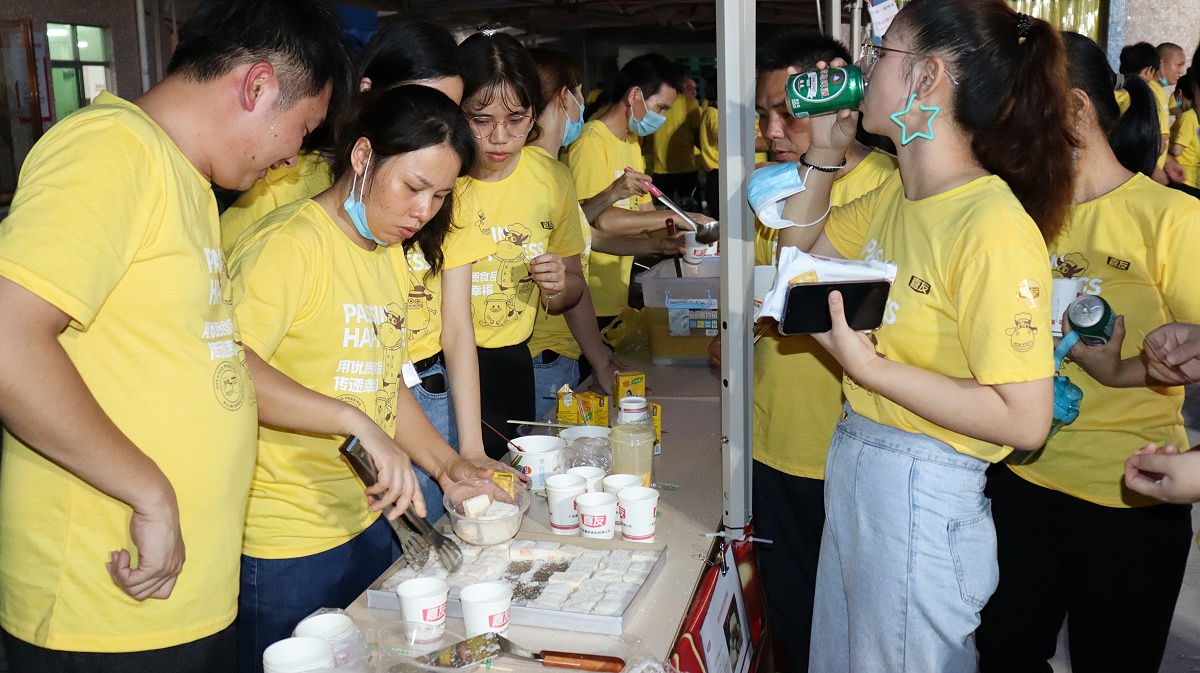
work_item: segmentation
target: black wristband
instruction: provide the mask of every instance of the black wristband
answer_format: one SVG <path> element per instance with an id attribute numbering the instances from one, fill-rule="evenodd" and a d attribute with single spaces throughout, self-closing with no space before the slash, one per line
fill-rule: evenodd
<path id="1" fill-rule="evenodd" d="M 799 160 L 799 164 L 807 168 L 821 172 L 828 173 L 835 173 L 839 170 L 847 165 L 847 161 L 844 157 L 839 165 L 830 167 L 828 166 L 819 166 L 808 163 L 806 159 L 806 153 L 800 156 Z"/>

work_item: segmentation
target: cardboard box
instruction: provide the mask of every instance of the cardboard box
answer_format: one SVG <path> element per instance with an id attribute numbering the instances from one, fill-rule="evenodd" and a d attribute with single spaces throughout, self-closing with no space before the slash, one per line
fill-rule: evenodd
<path id="1" fill-rule="evenodd" d="M 614 381 L 613 390 L 614 400 L 619 400 L 629 396 L 638 397 L 646 397 L 646 378 L 644 373 L 639 371 L 629 371 L 627 372 L 616 372 L 614 376 Z"/>
<path id="2" fill-rule="evenodd" d="M 564 385 L 557 393 L 557 398 L 556 419 L 558 423 L 576 425 L 583 424 L 582 415 L 579 403 L 579 396 L 574 393 L 568 386 Z"/>
<path id="3" fill-rule="evenodd" d="M 586 392 L 576 396 L 581 414 L 581 424 L 594 426 L 609 427 L 609 397 L 593 392 Z"/>

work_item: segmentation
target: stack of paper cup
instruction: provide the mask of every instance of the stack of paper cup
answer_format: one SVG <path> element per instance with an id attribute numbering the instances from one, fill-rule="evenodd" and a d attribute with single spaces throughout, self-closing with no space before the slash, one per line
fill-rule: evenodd
<path id="1" fill-rule="evenodd" d="M 579 535 L 579 516 L 574 504 L 577 496 L 584 494 L 586 487 L 586 478 L 576 474 L 560 474 L 549 476 L 546 480 L 545 488 L 549 509 L 549 518 L 552 531 L 558 535 Z"/>
<path id="2" fill-rule="evenodd" d="M 319 638 L 301 637 L 293 637 L 276 642 L 267 648 L 263 655 L 263 665 L 265 673 L 299 673 L 334 668 L 336 664 L 333 646 L 328 642 Z"/>
<path id="3" fill-rule="evenodd" d="M 1055 278 L 1052 281 L 1051 308 L 1051 321 L 1052 335 L 1056 337 L 1063 337 L 1063 318 L 1069 304 L 1084 293 L 1084 281 L 1079 279 Z"/>
<path id="4" fill-rule="evenodd" d="M 605 476 L 605 470 L 599 467 L 591 466 L 581 466 L 567 470 L 567 474 L 579 475 L 585 478 L 585 493 L 593 493 L 601 490 L 601 481 Z"/>
<path id="5" fill-rule="evenodd" d="M 486 582 L 470 585 L 462 589 L 460 597 L 466 634 L 468 638 L 492 631 L 504 637 L 508 631 L 512 593 L 512 588 L 505 584 L 497 582 Z"/>
<path id="6" fill-rule="evenodd" d="M 401 583 L 396 589 L 404 621 L 427 624 L 441 628 L 445 624 L 448 595 L 448 584 L 441 579 L 429 578 L 417 578 Z"/>
<path id="7" fill-rule="evenodd" d="M 601 492 L 595 492 L 577 496 L 576 501 L 581 524 L 581 536 L 596 539 L 612 539 L 615 534 L 615 521 L 617 517 L 618 497 L 612 494 Z"/>
<path id="8" fill-rule="evenodd" d="M 618 500 L 618 512 L 622 522 L 622 536 L 624 540 L 638 542 L 653 542 L 655 535 L 657 512 L 658 491 L 648 487 L 637 486 L 623 489 L 617 494 Z"/>
<path id="9" fill-rule="evenodd" d="M 298 637 L 318 638 L 330 643 L 334 647 L 335 659 L 339 665 L 344 663 L 354 654 L 353 650 L 358 640 L 359 632 L 353 620 L 345 613 L 332 612 L 308 617 L 295 626 L 294 635 Z"/>
<path id="10" fill-rule="evenodd" d="M 614 474 L 606 477 L 602 480 L 603 491 L 610 494 L 617 495 L 622 489 L 643 485 L 643 481 L 641 477 L 637 475 L 625 474 Z M 614 527 L 616 531 L 622 531 L 622 526 L 619 514 L 614 521 Z"/>

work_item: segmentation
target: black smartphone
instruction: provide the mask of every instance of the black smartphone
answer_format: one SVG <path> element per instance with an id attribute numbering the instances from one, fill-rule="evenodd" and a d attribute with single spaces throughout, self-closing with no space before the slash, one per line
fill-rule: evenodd
<path id="1" fill-rule="evenodd" d="M 447 391 L 446 379 L 444 375 L 440 373 L 436 373 L 422 378 L 421 386 L 427 393 L 434 394 L 441 394 Z"/>
<path id="2" fill-rule="evenodd" d="M 779 333 L 786 335 L 811 334 L 829 332 L 833 328 L 828 305 L 828 295 L 835 290 L 841 292 L 844 302 L 846 318 L 850 327 L 857 331 L 867 331 L 876 329 L 881 325 L 889 294 L 891 283 L 883 280 L 870 281 L 853 281 L 822 283 L 803 283 L 790 286 L 787 292 L 782 319 L 779 326 Z"/>

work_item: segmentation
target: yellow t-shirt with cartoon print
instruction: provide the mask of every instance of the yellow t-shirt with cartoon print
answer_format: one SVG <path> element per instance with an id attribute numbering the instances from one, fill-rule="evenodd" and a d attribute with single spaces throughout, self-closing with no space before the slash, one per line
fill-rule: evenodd
<path id="1" fill-rule="evenodd" d="M 230 264 L 236 310 L 245 345 L 269 364 L 309 389 L 363 409 L 388 435 L 394 434 L 397 390 L 403 383 L 400 369 L 407 358 L 402 332 L 407 291 L 404 275 L 397 273 L 392 253 L 383 245 L 370 252 L 355 245 L 316 201 L 304 200 L 279 208 L 253 225 L 237 243 Z M 296 558 L 332 549 L 364 531 L 380 514 L 369 511 L 360 481 L 337 452 L 344 437 L 301 434 L 260 427 L 257 460 L 246 513 L 243 554 L 262 559 Z"/>
<path id="2" fill-rule="evenodd" d="M 787 474 L 815 479 L 823 479 L 826 454 L 842 407 L 842 369 L 836 359 L 809 335 L 780 337 L 772 329 L 754 344 L 754 459 Z M 874 149 L 852 170 L 833 184 L 830 198 L 835 207 L 843 205 L 873 190 L 896 173 L 895 156 Z M 756 265 L 777 265 L 777 231 L 757 224 L 756 229 Z M 797 385 L 803 386 L 803 395 L 796 393 Z"/>
<path id="3" fill-rule="evenodd" d="M 400 255 L 398 272 L 406 274 L 408 291 L 406 302 L 407 314 L 405 329 L 409 354 L 414 362 L 420 362 L 442 351 L 441 338 L 443 327 L 442 304 L 442 274 L 434 274 L 421 249 L 415 245 L 406 255 Z M 443 271 L 471 264 L 495 253 L 497 246 L 495 241 L 475 224 L 481 218 L 471 193 L 476 182 L 472 180 L 459 180 L 456 184 L 451 230 L 443 241 Z M 397 250 L 402 250 L 401 246 L 392 246 Z"/>
<path id="4" fill-rule="evenodd" d="M 1138 356 L 1147 333 L 1169 322 L 1200 323 L 1200 269 L 1194 262 L 1200 254 L 1200 201 L 1160 185 L 1138 173 L 1120 187 L 1096 199 L 1073 207 L 1067 228 L 1049 246 L 1054 276 L 1084 279 L 1087 293 L 1101 296 L 1118 313 L 1124 315 L 1127 334 L 1122 345 L 1122 358 Z M 1010 468 L 1026 480 L 1109 508 L 1161 504 L 1123 487 L 1123 464 L 1132 453 L 1151 442 L 1184 448 L 1189 445 L 1181 411 L 1184 399 L 1184 387 L 1112 389 L 1101 385 L 1068 359 L 1060 371 L 1083 391 L 1079 417 L 1055 435 L 1035 462 Z"/>
<path id="5" fill-rule="evenodd" d="M 1183 152 L 1177 157 L 1178 161 L 1184 172 L 1184 184 L 1196 188 L 1200 188 L 1200 120 L 1194 107 L 1183 112 L 1176 121 L 1171 130 L 1171 145 L 1177 144 L 1183 146 Z"/>
<path id="6" fill-rule="evenodd" d="M 125 652 L 176 646 L 215 634 L 231 624 L 236 614 L 244 508 L 254 464 L 257 406 L 240 343 L 220 241 L 217 205 L 210 185 L 159 126 L 134 105 L 104 91 L 91 105 L 57 123 L 35 146 L 25 161 L 9 216 L 0 225 L 0 274 L 68 314 L 72 322 L 57 339 L 89 390 L 111 421 L 163 471 L 175 490 L 187 558 L 169 600 L 135 601 L 114 584 L 105 566 L 113 549 L 136 549 L 129 536 L 130 507 L 97 490 L 5 432 L 0 467 L 0 626 L 11 635 L 40 647 L 66 651 Z"/>
<path id="7" fill-rule="evenodd" d="M 1054 369 L 1049 303 L 1050 275 L 1043 236 L 1002 179 L 988 175 L 934 196 L 914 201 L 906 199 L 898 172 L 878 189 L 832 212 L 824 230 L 830 241 L 845 258 L 889 260 L 898 263 L 898 276 L 890 291 L 881 328 L 873 333 L 881 356 L 955 378 L 973 378 L 984 386 L 1023 382 L 1052 377 Z M 843 390 L 850 405 L 858 413 L 887 426 L 941 440 L 962 453 L 991 462 L 1002 460 L 1012 449 L 969 437 L 935 424 L 845 377 Z"/>
<path id="8" fill-rule="evenodd" d="M 234 247 L 242 234 L 258 220 L 277 208 L 304 199 L 311 198 L 329 188 L 333 183 L 332 169 L 320 153 L 306 151 L 298 154 L 296 166 L 271 169 L 265 177 L 258 180 L 221 214 L 222 244 L 226 257 L 230 257 Z"/>
<path id="9" fill-rule="evenodd" d="M 472 307 L 477 346 L 487 348 L 497 348 L 522 343 L 532 335 L 541 294 L 530 273 L 530 261 L 548 252 L 565 257 L 579 255 L 585 248 L 581 231 L 578 200 L 569 175 L 555 159 L 539 149 L 524 147 L 517 159 L 517 166 L 510 175 L 494 183 L 463 178 L 459 181 L 474 180 L 473 205 L 481 217 L 472 225 L 489 234 L 498 246 L 493 254 L 476 262 L 472 270 Z"/>

